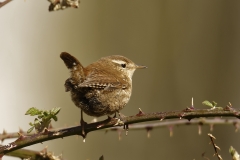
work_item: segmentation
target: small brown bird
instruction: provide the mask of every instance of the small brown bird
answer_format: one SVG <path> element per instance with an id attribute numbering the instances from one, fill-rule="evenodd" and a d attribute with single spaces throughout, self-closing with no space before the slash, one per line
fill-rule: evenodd
<path id="1" fill-rule="evenodd" d="M 62 52 L 60 56 L 69 70 L 70 70 L 70 77 L 65 82 L 65 86 L 66 92 L 70 91 L 72 100 L 76 106 L 81 109 L 81 118 L 82 134 L 85 138 L 84 123 L 82 116 L 82 111 L 88 115 L 97 117 L 105 115 L 109 115 L 114 114 L 123 108 L 128 102 L 130 98 L 132 90 L 132 77 L 135 70 L 139 68 L 146 68 L 146 66 L 141 66 L 137 65 L 133 62 L 125 57 L 119 55 L 115 55 L 102 58 L 84 68 L 79 61 L 73 56 L 66 52 Z"/>

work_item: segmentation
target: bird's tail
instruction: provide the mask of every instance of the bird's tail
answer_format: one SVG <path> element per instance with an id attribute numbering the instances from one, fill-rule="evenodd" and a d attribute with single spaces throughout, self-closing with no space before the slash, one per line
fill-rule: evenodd
<path id="1" fill-rule="evenodd" d="M 70 71 L 71 72 L 70 79 L 70 80 L 73 85 L 77 85 L 83 82 L 84 78 L 85 80 L 84 68 L 78 60 L 73 56 L 66 52 L 62 52 L 60 55 L 60 57 L 64 62 L 67 67 Z"/>
<path id="2" fill-rule="evenodd" d="M 78 65 L 82 66 L 80 62 L 73 56 L 66 52 L 62 52 L 60 55 L 61 58 L 64 62 L 68 69 L 73 69 L 73 67 L 76 67 Z"/>

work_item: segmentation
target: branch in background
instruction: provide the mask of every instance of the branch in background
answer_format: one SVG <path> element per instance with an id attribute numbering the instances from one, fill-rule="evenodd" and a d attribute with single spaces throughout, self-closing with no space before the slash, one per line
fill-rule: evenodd
<path id="1" fill-rule="evenodd" d="M 0 2 L 0 8 L 12 1 L 13 0 L 5 0 L 4 2 Z"/>
<path id="2" fill-rule="evenodd" d="M 62 155 L 56 156 L 51 152 L 49 152 L 47 151 L 47 147 L 45 147 L 42 151 L 38 152 L 39 151 L 35 151 L 24 149 L 22 149 L 16 150 L 12 152 L 5 154 L 8 156 L 17 157 L 22 159 L 37 160 L 63 160 Z"/>
<path id="3" fill-rule="evenodd" d="M 212 119 L 201 118 L 198 120 L 199 119 L 194 119 L 190 121 L 186 120 L 180 120 L 182 121 L 176 120 L 161 122 L 160 122 L 145 124 L 135 124 L 129 125 L 129 129 L 130 127 L 131 131 L 136 130 L 146 130 L 147 132 L 147 137 L 150 138 L 150 131 L 151 131 L 156 128 L 168 128 L 170 132 L 170 136 L 174 135 L 173 134 L 173 127 L 178 126 L 176 127 L 187 125 L 198 125 L 198 133 L 200 136 L 201 132 L 201 127 L 204 125 L 209 125 L 210 127 L 210 131 L 213 131 L 213 126 L 216 125 L 232 125 L 235 127 L 235 131 L 237 132 L 239 128 L 240 120 L 236 119 L 222 119 L 218 118 Z M 123 131 L 122 127 L 114 127 L 110 128 L 107 128 L 105 131 L 106 133 L 110 131 L 118 131 L 119 133 L 119 139 L 121 139 L 121 132 Z M 0 136 L 0 141 L 2 137 L 3 138 L 1 134 Z M 16 133 L 15 134 L 16 136 Z"/>
<path id="4" fill-rule="evenodd" d="M 78 8 L 80 3 L 80 0 L 48 0 L 51 4 L 50 3 L 49 10 L 49 11 L 53 11 L 62 10 L 70 7 L 73 8 Z"/>
<path id="5" fill-rule="evenodd" d="M 67 8 L 79 8 L 80 2 L 80 0 L 48 0 L 51 4 L 49 6 L 49 11 L 54 11 L 63 10 Z M 5 0 L 4 2 L 0 2 L 0 8 L 12 1 L 13 0 Z"/>
<path id="6" fill-rule="evenodd" d="M 222 160 L 222 157 L 219 155 L 218 150 L 220 150 L 220 147 L 217 146 L 214 141 L 216 139 L 213 135 L 209 133 L 208 135 L 210 138 L 211 142 L 209 142 L 213 145 L 214 151 L 215 151 L 214 156 L 216 155 L 217 156 L 219 160 Z"/>
<path id="7" fill-rule="evenodd" d="M 119 120 L 113 118 L 102 121 L 97 122 L 88 124 L 85 125 L 85 132 L 88 133 L 92 131 L 103 129 L 107 128 L 116 127 L 116 123 L 119 126 L 124 126 L 127 131 L 129 123 L 130 124 L 151 121 L 155 120 L 174 119 L 185 119 L 190 120 L 194 118 L 207 117 L 235 117 L 240 118 L 240 112 L 232 107 L 231 108 L 225 107 L 227 108 L 215 108 L 214 110 L 210 109 L 192 109 L 188 108 L 181 111 L 160 112 L 150 113 L 146 114 L 141 111 L 137 114 L 133 116 L 124 117 L 122 119 L 124 123 L 119 123 Z M 54 139 L 61 138 L 73 135 L 81 135 L 82 131 L 81 130 L 81 126 L 72 127 L 56 130 L 50 131 L 45 128 L 42 132 L 29 136 L 18 134 L 20 135 L 17 140 L 4 146 L 0 147 L 0 157 L 2 153 L 2 155 L 21 148 L 46 141 Z"/>

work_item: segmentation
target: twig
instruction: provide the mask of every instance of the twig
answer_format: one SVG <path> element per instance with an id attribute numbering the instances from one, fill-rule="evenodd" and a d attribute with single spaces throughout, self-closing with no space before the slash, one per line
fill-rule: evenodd
<path id="1" fill-rule="evenodd" d="M 182 111 L 159 112 L 145 114 L 138 114 L 134 116 L 123 117 L 122 119 L 124 123 L 118 123 L 118 126 L 126 126 L 130 124 L 142 122 L 153 121 L 153 120 L 174 119 L 182 119 L 184 118 L 189 120 L 189 121 L 194 118 L 207 117 L 235 117 L 240 118 L 240 115 L 238 110 L 232 108 L 230 109 L 216 109 L 212 110 L 206 109 L 201 109 L 197 110 L 197 109 L 192 110 L 186 109 Z M 4 146 L 0 147 L 0 156 L 9 152 L 28 146 L 50 140 L 54 139 L 61 138 L 73 135 L 81 135 L 81 126 L 74 126 L 76 127 L 71 127 L 58 130 L 48 131 L 50 130 L 46 129 L 42 132 L 30 136 L 22 135 L 21 133 L 17 140 Z M 109 119 L 102 121 L 94 123 L 87 124 L 85 127 L 85 132 L 88 133 L 92 131 L 108 128 L 115 127 L 117 122 L 118 122 L 116 119 L 112 118 L 113 119 Z"/>
<path id="2" fill-rule="evenodd" d="M 220 150 L 220 149 L 214 142 L 215 138 L 216 139 L 213 135 L 209 133 L 208 135 L 210 138 L 212 146 L 213 144 L 214 152 L 215 150 L 214 156 L 217 155 L 218 159 L 221 160 L 222 160 L 222 157 L 219 155 L 218 150 Z"/>
<path id="3" fill-rule="evenodd" d="M 13 0 L 5 0 L 4 2 L 0 2 L 0 8 L 12 1 Z"/>
<path id="4" fill-rule="evenodd" d="M 80 3 L 80 0 L 47 0 L 50 2 L 49 11 L 53 11 L 62 10 L 68 8 L 78 8 Z"/>
<path id="5" fill-rule="evenodd" d="M 48 148 L 46 146 L 44 149 L 40 151 L 36 151 L 24 149 L 19 149 L 8 153 L 5 155 L 15 157 L 23 159 L 36 160 L 63 160 L 62 155 L 56 156 L 52 153 L 54 152 L 50 152 L 46 149 Z"/>

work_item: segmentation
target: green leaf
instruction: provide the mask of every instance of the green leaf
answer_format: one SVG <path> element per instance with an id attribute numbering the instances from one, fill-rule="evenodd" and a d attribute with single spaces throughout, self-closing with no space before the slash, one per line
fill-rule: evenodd
<path id="1" fill-rule="evenodd" d="M 39 119 L 35 118 L 34 123 L 34 125 L 39 124 L 40 124 L 40 123 Z"/>
<path id="2" fill-rule="evenodd" d="M 34 107 L 33 107 L 29 109 L 28 110 L 25 114 L 25 115 L 29 115 L 32 116 L 41 114 L 42 111 L 41 111 Z"/>
<path id="3" fill-rule="evenodd" d="M 60 111 L 60 109 L 62 109 L 57 107 L 52 109 L 48 111 L 43 111 L 33 107 L 29 109 L 26 113 L 26 115 L 37 116 L 37 118 L 35 118 L 33 123 L 30 122 L 29 125 L 32 126 L 29 130 L 29 134 L 35 127 L 35 130 L 37 133 L 42 131 L 45 127 L 48 128 L 50 123 L 51 123 L 51 119 L 55 120 L 56 122 L 58 119 L 58 117 L 56 116 Z"/>
<path id="4" fill-rule="evenodd" d="M 202 104 L 210 107 L 214 107 L 214 105 L 210 102 L 207 100 L 206 100 L 202 102 Z"/>
<path id="5" fill-rule="evenodd" d="M 38 119 L 41 119 L 45 116 L 41 114 L 42 115 L 38 115 Z"/>
<path id="6" fill-rule="evenodd" d="M 46 111 L 44 111 L 43 114 L 44 116 L 48 116 L 50 114 Z"/>
<path id="7" fill-rule="evenodd" d="M 57 116 L 53 115 L 52 117 L 56 122 L 58 120 Z"/>
<path id="8" fill-rule="evenodd" d="M 34 127 L 30 127 L 32 128 L 28 129 L 27 133 L 33 132 L 31 131 L 35 128 Z"/>
<path id="9" fill-rule="evenodd" d="M 52 114 L 55 115 L 56 115 L 60 112 L 61 108 L 57 107 L 55 109 L 54 107 L 51 111 Z"/>
<path id="10" fill-rule="evenodd" d="M 214 101 L 212 101 L 212 104 L 215 108 L 217 105 L 218 104 Z"/>

